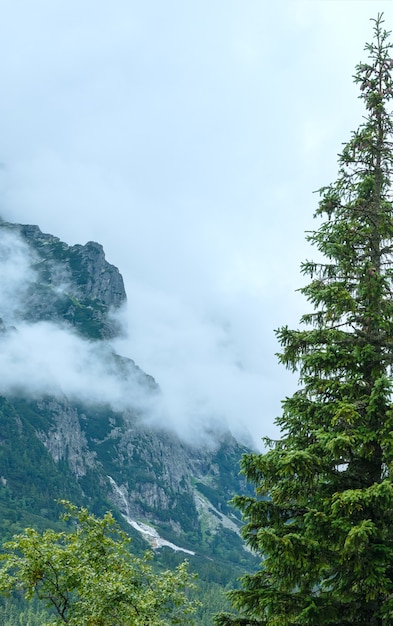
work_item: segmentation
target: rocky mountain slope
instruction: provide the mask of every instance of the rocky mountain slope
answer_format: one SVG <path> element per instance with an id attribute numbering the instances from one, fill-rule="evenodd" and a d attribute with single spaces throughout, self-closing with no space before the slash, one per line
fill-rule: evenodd
<path id="1" fill-rule="evenodd" d="M 4 283 L 0 315 L 0 351 L 7 351 L 10 342 L 23 341 L 25 329 L 42 329 L 50 335 L 54 327 L 59 329 L 88 352 L 86 367 L 104 371 L 103 386 L 110 380 L 119 384 L 115 402 L 107 395 L 89 397 L 88 391 L 67 393 L 59 374 L 59 385 L 32 384 L 35 374 L 24 375 L 24 379 L 17 380 L 4 372 L 0 384 L 0 532 L 4 538 L 27 523 L 41 528 L 58 517 L 56 498 L 65 498 L 88 505 L 94 512 L 101 513 L 110 507 L 134 534 L 136 543 L 188 554 L 192 558 L 220 562 L 223 572 L 229 565 L 244 565 L 252 558 L 245 549 L 239 535 L 240 518 L 228 503 L 232 495 L 246 488 L 238 474 L 239 460 L 245 449 L 228 433 L 223 432 L 197 445 L 182 440 L 173 432 L 153 424 L 144 414 L 160 395 L 159 384 L 129 359 L 115 353 L 109 341 L 122 331 L 114 312 L 127 303 L 123 280 L 117 268 L 107 262 L 102 247 L 97 243 L 69 246 L 52 235 L 43 234 L 37 226 L 18 225 L 0 221 L 0 272 L 7 276 L 11 266 L 22 266 L 15 279 Z M 39 357 L 24 350 L 23 359 Z M 48 380 L 54 372 L 48 368 Z M 14 259 L 16 249 L 18 264 Z"/>

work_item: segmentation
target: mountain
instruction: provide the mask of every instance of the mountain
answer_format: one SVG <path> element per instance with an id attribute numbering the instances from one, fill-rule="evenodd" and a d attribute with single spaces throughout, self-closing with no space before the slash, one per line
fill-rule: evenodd
<path id="1" fill-rule="evenodd" d="M 133 537 L 137 549 L 153 546 L 165 563 L 187 555 L 205 580 L 215 580 L 223 584 L 254 562 L 239 536 L 241 521 L 238 514 L 228 503 L 233 494 L 247 489 L 238 472 L 241 455 L 248 450 L 228 432 L 208 432 L 195 443 L 181 439 L 174 431 L 164 427 L 159 415 L 161 390 L 153 377 L 140 369 L 132 359 L 116 354 L 110 342 L 124 331 L 116 313 L 127 304 L 122 276 L 118 269 L 106 261 L 102 246 L 95 242 L 70 246 L 51 235 L 42 233 L 38 226 L 13 224 L 0 220 L 0 343 L 2 375 L 0 385 L 0 536 L 4 539 L 28 524 L 41 528 L 55 523 L 59 512 L 55 499 L 65 498 L 87 506 L 98 515 L 110 508 Z"/>

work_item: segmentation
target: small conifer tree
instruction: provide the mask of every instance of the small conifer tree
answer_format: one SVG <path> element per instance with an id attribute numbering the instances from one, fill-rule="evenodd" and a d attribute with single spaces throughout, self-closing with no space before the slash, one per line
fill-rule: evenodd
<path id="1" fill-rule="evenodd" d="M 316 215 L 322 218 L 322 225 L 307 238 L 322 254 L 323 262 L 305 262 L 301 269 L 311 280 L 301 291 L 312 306 L 312 312 L 302 316 L 303 330 L 281 328 L 276 332 L 281 346 L 280 362 L 299 375 L 299 389 L 283 402 L 283 415 L 276 421 L 281 429 L 280 441 L 266 441 L 269 450 L 262 454 L 249 454 L 243 458 L 243 470 L 248 480 L 255 484 L 255 497 L 238 496 L 234 500 L 245 518 L 244 536 L 248 545 L 262 556 L 260 571 L 242 578 L 242 589 L 229 592 L 238 615 L 218 615 L 215 624 L 264 624 L 270 626 L 305 625 L 342 625 L 385 626 L 393 624 L 393 413 L 392 390 L 393 336 L 393 120 L 389 105 L 393 97 L 391 45 L 380 14 L 374 22 L 374 39 L 366 48 L 368 59 L 356 67 L 355 82 L 359 85 L 366 112 L 363 124 L 352 135 L 339 157 L 339 172 L 336 182 L 320 190 L 320 202 Z"/>

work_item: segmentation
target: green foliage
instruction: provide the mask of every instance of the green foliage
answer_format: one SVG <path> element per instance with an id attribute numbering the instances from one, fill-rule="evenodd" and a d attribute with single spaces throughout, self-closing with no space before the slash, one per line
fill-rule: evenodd
<path id="1" fill-rule="evenodd" d="M 190 558 L 189 567 L 190 574 L 196 574 L 198 583 L 196 588 L 190 591 L 190 598 L 198 602 L 194 617 L 195 624 L 199 626 L 211 626 L 213 622 L 213 617 L 219 611 L 229 610 L 230 604 L 225 592 L 238 585 L 238 581 L 245 571 L 256 570 L 257 561 L 247 552 L 242 547 L 242 552 L 248 557 L 247 568 L 242 562 L 242 566 L 236 565 L 238 546 L 230 547 L 231 553 L 231 560 L 222 560 L 211 551 L 208 556 L 198 553 Z M 176 552 L 167 548 L 162 548 L 157 556 L 156 564 L 159 572 L 163 569 L 173 569 L 183 561 L 184 557 L 180 552 Z"/>
<path id="2" fill-rule="evenodd" d="M 393 418 L 392 391 L 393 337 L 393 216 L 391 194 L 393 167 L 393 122 L 389 104 L 393 96 L 391 45 L 381 17 L 374 22 L 374 42 L 365 46 L 369 56 L 367 63 L 358 65 L 355 79 L 366 107 L 365 121 L 352 136 L 339 158 L 339 176 L 335 183 L 322 189 L 317 217 L 326 219 L 317 230 L 309 234 L 308 239 L 324 257 L 324 262 L 307 261 L 301 268 L 312 281 L 301 290 L 314 309 L 300 320 L 307 328 L 300 330 L 281 329 L 276 332 L 282 348 L 279 359 L 290 370 L 298 372 L 300 387 L 293 396 L 284 400 L 282 416 L 276 422 L 282 428 L 280 441 L 267 441 L 267 453 L 246 455 L 242 464 L 243 473 L 255 487 L 254 496 L 237 496 L 234 502 L 245 518 L 244 536 L 247 542 L 262 558 L 259 572 L 243 577 L 241 589 L 230 592 L 230 599 L 238 614 L 223 614 L 216 618 L 216 625 L 264 624 L 268 626 L 346 624 L 385 626 L 393 623 Z"/>
<path id="3" fill-rule="evenodd" d="M 0 557 L 3 564 L 0 570 L 0 589 L 1 593 L 22 592 L 28 601 L 37 596 L 53 613 L 53 617 L 46 622 L 47 626 L 64 623 L 77 626 L 118 626 L 129 624 L 137 626 L 191 623 L 191 616 L 197 605 L 187 597 L 187 589 L 194 587 L 187 569 L 187 563 L 183 562 L 173 571 L 167 570 L 157 575 L 150 564 L 151 554 L 147 552 L 143 558 L 137 558 L 129 552 L 129 539 L 119 528 L 109 512 L 102 518 L 95 517 L 84 508 L 79 508 L 64 501 L 67 511 L 63 518 L 73 526 L 71 532 L 55 532 L 52 528 L 42 533 L 28 527 L 23 534 L 17 535 L 3 547 L 7 550 Z"/>

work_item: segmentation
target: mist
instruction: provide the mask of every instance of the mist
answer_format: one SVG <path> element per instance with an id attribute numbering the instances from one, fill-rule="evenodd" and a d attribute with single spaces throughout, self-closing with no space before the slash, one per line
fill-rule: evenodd
<path id="1" fill-rule="evenodd" d="M 88 404 L 108 404 L 115 410 L 131 409 L 148 413 L 155 395 L 147 387 L 144 378 L 132 364 L 128 368 L 126 360 L 121 367 L 114 357 L 114 348 L 107 341 L 89 341 L 78 335 L 74 329 L 66 323 L 44 321 L 28 322 L 30 301 L 29 293 L 40 280 L 33 267 L 37 260 L 34 252 L 18 234 L 0 229 L 0 307 L 2 326 L 0 337 L 0 394 L 24 394 L 35 399 L 47 395 L 66 395 L 69 399 Z M 67 290 L 67 285 L 62 285 L 59 289 Z"/>
<path id="2" fill-rule="evenodd" d="M 244 443 L 255 445 L 254 434 L 247 429 L 248 416 L 255 407 L 261 404 L 269 389 L 261 390 L 256 363 L 249 348 L 247 362 L 243 361 L 233 336 L 238 332 L 220 322 L 220 317 L 201 320 L 194 310 L 155 293 L 148 302 L 144 293 L 139 295 L 144 301 L 144 325 L 149 311 L 155 312 L 149 323 L 149 343 L 143 347 L 144 353 L 154 352 L 156 370 L 145 372 L 154 377 L 160 388 L 155 391 L 133 365 L 128 368 L 126 377 L 113 356 L 115 352 L 132 359 L 139 349 L 138 344 L 148 340 L 138 325 L 140 321 L 130 305 L 112 314 L 123 330 L 117 339 L 110 341 L 89 341 L 80 336 L 68 324 L 45 321 L 27 322 L 29 293 L 39 279 L 34 269 L 37 259 L 34 252 L 18 234 L 0 229 L 0 307 L 4 331 L 0 335 L 0 394 L 21 395 L 36 399 L 47 395 L 66 396 L 69 400 L 87 404 L 105 404 L 118 411 L 134 411 L 150 426 L 166 427 L 188 442 L 199 443 L 229 430 Z M 126 332 L 127 327 L 133 329 L 131 338 Z"/>

